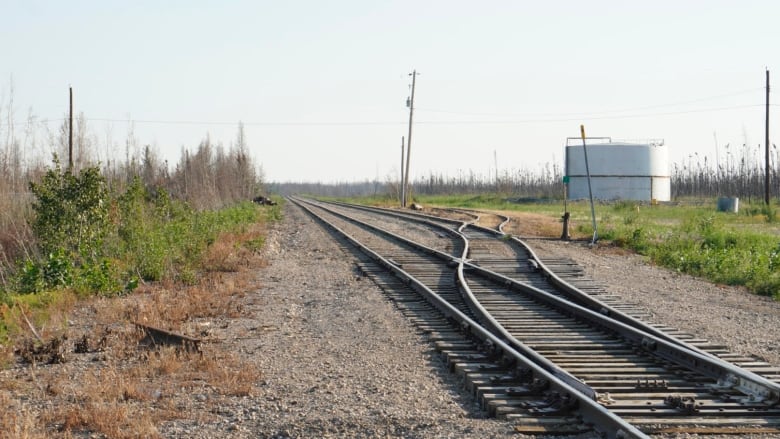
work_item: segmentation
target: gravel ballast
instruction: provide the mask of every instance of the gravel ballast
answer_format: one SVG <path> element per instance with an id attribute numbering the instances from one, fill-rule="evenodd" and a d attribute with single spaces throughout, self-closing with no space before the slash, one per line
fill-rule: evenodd
<path id="1" fill-rule="evenodd" d="M 570 258 L 583 268 L 587 276 L 606 286 L 607 290 L 620 296 L 627 302 L 637 304 L 653 314 L 653 321 L 674 327 L 714 343 L 726 345 L 731 352 L 758 357 L 777 367 L 780 363 L 780 303 L 769 298 L 751 294 L 745 288 L 719 285 L 649 264 L 643 257 L 603 245 L 592 247 L 583 241 L 568 242 L 533 239 L 526 241 L 540 257 L 556 256 Z"/>
<path id="2" fill-rule="evenodd" d="M 273 328 L 243 341 L 237 348 L 252 352 L 265 377 L 253 401 L 258 416 L 232 433 L 244 432 L 248 437 L 517 437 L 509 423 L 485 418 L 473 399 L 463 391 L 455 376 L 449 373 L 437 354 L 372 282 L 358 274 L 351 254 L 344 252 L 333 238 L 299 209 L 287 204 L 284 221 L 271 232 L 267 240 L 269 266 L 257 273 L 264 285 L 248 313 L 255 322 L 246 324 Z"/>

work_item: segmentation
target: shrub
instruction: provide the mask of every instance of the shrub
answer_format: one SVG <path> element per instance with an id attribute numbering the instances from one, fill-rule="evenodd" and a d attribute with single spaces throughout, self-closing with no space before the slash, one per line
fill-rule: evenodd
<path id="1" fill-rule="evenodd" d="M 32 228 L 39 243 L 42 258 L 30 258 L 20 262 L 12 285 L 13 291 L 3 293 L 3 300 L 8 301 L 8 294 L 14 292 L 26 294 L 71 287 L 78 294 L 117 294 L 135 288 L 140 280 L 157 281 L 166 279 L 191 284 L 197 281 L 202 265 L 202 255 L 222 231 L 234 231 L 258 219 L 262 211 L 268 220 L 281 217 L 278 205 L 260 209 L 248 202 L 217 211 L 195 211 L 185 202 L 172 199 L 164 189 L 145 187 L 140 178 L 135 177 L 120 195 L 112 194 L 98 168 L 88 168 L 75 175 L 68 171 L 63 171 L 55 156 L 54 167 L 47 171 L 39 183 L 31 183 L 30 188 L 34 196 Z M 263 241 L 259 238 L 248 247 L 260 248 Z"/>
<path id="2" fill-rule="evenodd" d="M 19 288 L 21 293 L 29 293 L 41 291 L 47 289 L 56 289 L 62 287 L 69 286 L 73 279 L 73 269 L 71 258 L 61 247 L 48 254 L 47 258 L 42 261 L 37 263 L 30 261 L 26 261 L 23 266 L 21 271 Z"/>
<path id="3" fill-rule="evenodd" d="M 102 252 L 101 246 L 109 228 L 108 214 L 110 203 L 109 191 L 104 178 L 97 167 L 86 168 L 78 175 L 74 175 L 69 171 L 62 171 L 59 163 L 55 157 L 54 168 L 47 171 L 40 183 L 30 183 L 30 190 L 36 198 L 32 205 L 35 216 L 32 226 L 33 231 L 39 242 L 39 247 L 43 254 L 53 254 L 60 251 L 78 261 L 94 261 Z"/>

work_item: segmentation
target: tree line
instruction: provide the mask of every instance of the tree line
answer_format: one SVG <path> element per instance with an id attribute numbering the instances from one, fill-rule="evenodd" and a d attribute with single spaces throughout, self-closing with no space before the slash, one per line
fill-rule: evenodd
<path id="1" fill-rule="evenodd" d="M 672 199 L 691 198 L 739 197 L 748 200 L 763 200 L 765 176 L 763 149 L 761 145 L 730 150 L 728 144 L 725 148 L 726 153 L 722 160 L 713 160 L 704 155 L 694 154 L 679 163 L 672 163 L 670 171 Z M 562 199 L 564 195 L 564 167 L 548 162 L 537 169 L 505 169 L 496 173 L 477 173 L 470 170 L 460 171 L 453 175 L 433 172 L 414 178 L 410 183 L 412 195 L 453 195 L 494 193 L 514 198 Z M 274 192 L 282 194 L 306 194 L 335 197 L 379 196 L 400 201 L 400 182 L 398 178 L 389 177 L 382 181 L 376 179 L 356 182 L 339 182 L 335 183 L 305 182 L 268 183 Z M 780 196 L 780 154 L 773 144 L 770 153 L 770 192 L 775 200 Z"/>
<path id="2" fill-rule="evenodd" d="M 208 135 L 192 148 L 182 147 L 177 163 L 169 163 L 161 158 L 157 150 L 149 145 L 141 145 L 135 134 L 131 123 L 122 149 L 109 139 L 101 140 L 90 127 L 86 116 L 82 113 L 74 119 L 73 128 L 72 169 L 67 165 L 69 161 L 69 130 L 67 117 L 54 130 L 30 112 L 22 125 L 15 122 L 16 111 L 13 105 L 13 88 L 9 97 L 0 101 L 0 284 L 5 283 L 7 274 L 16 269 L 20 260 L 35 260 L 42 256 L 35 236 L 31 227 L 35 214 L 32 208 L 35 198 L 32 190 L 51 170 L 62 166 L 62 172 L 77 176 L 88 170 L 98 172 L 104 180 L 108 190 L 116 194 L 125 193 L 131 186 L 140 184 L 150 194 L 163 192 L 172 199 L 183 202 L 197 211 L 222 208 L 241 200 L 249 200 L 263 190 L 263 171 L 251 154 L 242 123 L 238 122 L 236 136 L 228 146 L 212 142 Z"/>

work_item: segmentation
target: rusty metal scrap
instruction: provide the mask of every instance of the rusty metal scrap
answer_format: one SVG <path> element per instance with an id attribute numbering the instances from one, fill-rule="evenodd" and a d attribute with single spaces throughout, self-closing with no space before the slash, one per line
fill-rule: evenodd
<path id="1" fill-rule="evenodd" d="M 145 334 L 145 340 L 146 340 L 153 345 L 168 345 L 179 346 L 188 351 L 200 352 L 200 344 L 202 340 L 155 327 L 135 322 L 134 325 Z"/>

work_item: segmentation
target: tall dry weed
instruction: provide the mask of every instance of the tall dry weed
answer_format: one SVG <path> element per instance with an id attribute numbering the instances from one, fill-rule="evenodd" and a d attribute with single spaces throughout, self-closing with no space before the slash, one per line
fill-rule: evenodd
<path id="1" fill-rule="evenodd" d="M 27 220 L 30 216 L 30 201 L 29 196 L 6 192 L 0 189 L 0 285 L 10 288 L 10 276 L 16 269 L 16 261 L 26 257 L 32 257 L 36 252 L 35 238 Z"/>
<path id="2" fill-rule="evenodd" d="M 258 261 L 264 267 L 264 261 L 257 254 L 267 230 L 265 224 L 256 223 L 249 226 L 247 230 L 239 232 L 228 232 L 220 234 L 217 239 L 206 251 L 201 262 L 202 269 L 207 272 L 238 272 L 240 267 L 257 266 Z"/>
<path id="3" fill-rule="evenodd" d="M 200 372 L 206 376 L 210 385 L 224 395 L 233 396 L 248 396 L 252 395 L 263 375 L 261 371 L 255 366 L 244 362 L 233 352 L 206 352 L 193 363 L 194 370 Z"/>
<path id="4" fill-rule="evenodd" d="M 0 407 L 3 407 L 0 411 L 0 439 L 36 439 L 49 437 L 40 427 L 35 415 L 31 410 L 20 406 L 5 391 L 0 391 Z"/>
<path id="5" fill-rule="evenodd" d="M 152 418 L 144 414 L 131 411 L 127 404 L 106 402 L 96 403 L 90 402 L 81 407 L 77 406 L 71 406 L 54 411 L 51 415 L 55 422 L 59 427 L 59 431 L 65 433 L 96 433 L 106 437 L 122 439 L 143 437 L 148 438 L 155 438 L 162 437 L 152 422 Z"/>

